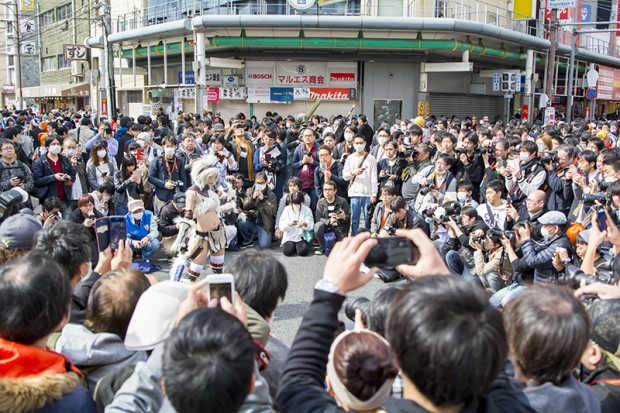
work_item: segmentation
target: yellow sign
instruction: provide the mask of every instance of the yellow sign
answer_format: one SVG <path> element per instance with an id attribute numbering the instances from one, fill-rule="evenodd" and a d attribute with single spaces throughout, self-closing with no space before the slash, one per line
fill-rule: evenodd
<path id="1" fill-rule="evenodd" d="M 535 9 L 534 9 L 536 2 L 532 0 L 515 0 L 514 5 L 514 11 L 513 13 L 514 19 L 530 19 L 535 18 Z"/>
<path id="2" fill-rule="evenodd" d="M 423 116 L 424 114 L 424 102 L 419 102 L 418 109 L 418 116 Z"/>
<path id="3" fill-rule="evenodd" d="M 430 117 L 430 102 L 426 102 L 426 116 L 427 118 Z"/>
<path id="4" fill-rule="evenodd" d="M 20 11 L 30 11 L 34 12 L 35 10 L 35 0 L 20 0 Z"/>

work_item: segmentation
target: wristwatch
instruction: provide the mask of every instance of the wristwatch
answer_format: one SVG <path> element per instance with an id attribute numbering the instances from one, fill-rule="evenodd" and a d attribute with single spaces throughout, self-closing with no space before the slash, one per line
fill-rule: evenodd
<path id="1" fill-rule="evenodd" d="M 316 283 L 315 288 L 326 292 L 332 293 L 339 294 L 344 296 L 345 294 L 340 291 L 338 287 L 333 281 L 326 279 L 321 279 Z"/>

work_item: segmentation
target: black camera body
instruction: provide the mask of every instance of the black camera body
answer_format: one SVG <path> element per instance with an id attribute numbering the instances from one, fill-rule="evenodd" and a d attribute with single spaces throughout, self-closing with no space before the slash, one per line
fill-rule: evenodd
<path id="1" fill-rule="evenodd" d="M 490 155 L 494 154 L 495 148 L 495 144 L 493 144 L 486 147 L 486 152 L 489 156 Z"/>
<path id="2" fill-rule="evenodd" d="M 516 238 L 516 235 L 514 231 L 507 231 L 497 228 L 490 228 L 487 233 L 487 236 L 495 241 L 499 241 L 503 238 L 505 237 L 510 240 L 511 243 L 515 243 L 514 242 Z"/>
<path id="3" fill-rule="evenodd" d="M 430 182 L 427 186 L 420 188 L 419 193 L 420 195 L 425 196 L 432 190 L 436 189 L 435 188 L 434 182 Z"/>
<path id="4" fill-rule="evenodd" d="M 545 155 L 540 158 L 541 162 L 546 164 L 551 163 L 558 163 L 559 159 L 556 151 L 545 151 Z"/>
<path id="5" fill-rule="evenodd" d="M 610 200 L 606 193 L 604 192 L 599 192 L 595 194 L 583 194 L 582 200 L 584 205 L 591 206 L 598 202 L 602 205 L 606 205 Z"/>
<path id="6" fill-rule="evenodd" d="M 370 300 L 365 297 L 352 297 L 346 299 L 344 308 L 345 314 L 350 321 L 355 321 L 355 313 L 357 309 L 360 309 L 362 313 L 362 318 L 365 323 L 367 322 L 367 316 L 368 308 L 370 304 Z"/>

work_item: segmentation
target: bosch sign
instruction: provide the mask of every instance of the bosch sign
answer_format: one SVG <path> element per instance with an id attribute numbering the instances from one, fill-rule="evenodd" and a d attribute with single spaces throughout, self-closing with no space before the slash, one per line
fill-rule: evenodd
<path id="1" fill-rule="evenodd" d="M 271 80 L 273 79 L 273 75 L 270 73 L 252 73 L 254 74 L 249 74 L 249 79 L 258 80 Z"/>

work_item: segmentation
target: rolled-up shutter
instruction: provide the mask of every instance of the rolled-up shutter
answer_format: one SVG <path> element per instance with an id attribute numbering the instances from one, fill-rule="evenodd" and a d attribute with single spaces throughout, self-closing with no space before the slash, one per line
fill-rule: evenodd
<path id="1" fill-rule="evenodd" d="M 430 114 L 434 115 L 438 118 L 441 116 L 450 117 L 454 115 L 462 119 L 468 116 L 476 116 L 480 118 L 487 115 L 492 121 L 497 115 L 501 115 L 503 110 L 503 97 L 494 96 L 454 94 L 430 93 Z"/>

